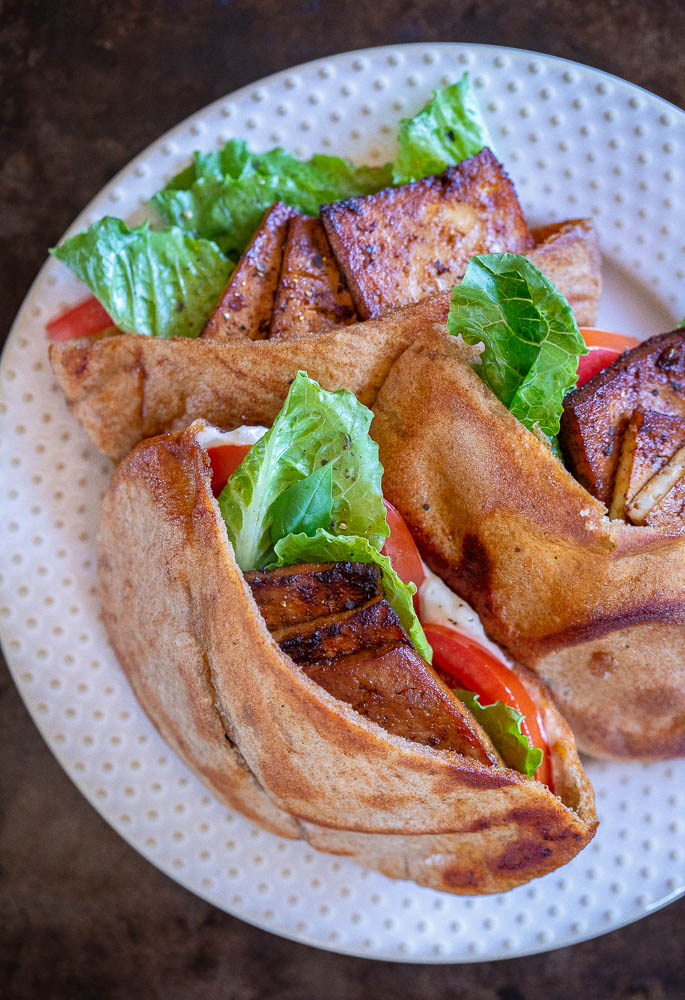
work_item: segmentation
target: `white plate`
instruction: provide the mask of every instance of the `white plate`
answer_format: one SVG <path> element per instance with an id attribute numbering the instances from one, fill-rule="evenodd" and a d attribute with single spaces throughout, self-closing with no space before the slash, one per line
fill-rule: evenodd
<path id="1" fill-rule="evenodd" d="M 565 868 L 504 895 L 465 899 L 398 882 L 261 831 L 215 802 L 161 740 L 138 706 L 109 649 L 99 617 L 95 586 L 94 539 L 99 507 L 111 470 L 67 411 L 47 363 L 44 321 L 83 297 L 83 289 L 58 262 L 50 261 L 41 271 L 18 316 L 4 354 L 0 376 L 0 509 L 6 559 L 0 578 L 0 626 L 5 652 L 19 689 L 44 738 L 81 791 L 120 834 L 169 876 L 220 908 L 263 928 L 313 945 L 362 956 L 414 962 L 457 962 L 519 956 L 574 943 L 635 920 L 675 898 L 685 889 L 684 814 L 685 761 L 647 766 L 587 763 L 597 794 L 601 825 L 594 842 Z M 209 106 L 154 143 L 109 184 L 74 223 L 73 232 L 106 213 L 134 217 L 147 197 L 188 161 L 193 149 L 211 150 L 231 136 L 245 136 L 258 150 L 279 143 L 299 155 L 333 151 L 365 163 L 392 157 L 397 120 L 420 109 L 433 88 L 455 80 L 467 68 L 476 83 L 498 154 L 515 182 L 527 217 L 535 223 L 593 214 L 601 236 L 607 282 L 598 324 L 642 336 L 670 329 L 685 312 L 682 165 L 685 160 L 685 114 L 656 97 L 604 73 L 548 56 L 490 46 L 433 44 L 382 48 L 328 58 L 270 77 Z"/>

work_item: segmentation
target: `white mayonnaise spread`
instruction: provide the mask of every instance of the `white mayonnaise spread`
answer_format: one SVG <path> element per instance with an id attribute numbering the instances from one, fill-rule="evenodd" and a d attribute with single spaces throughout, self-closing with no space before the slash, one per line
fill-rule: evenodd
<path id="1" fill-rule="evenodd" d="M 503 651 L 488 638 L 479 617 L 473 608 L 456 594 L 437 576 L 424 565 L 425 579 L 419 591 L 420 619 L 423 625 L 433 624 L 451 627 L 473 639 L 493 653 L 498 658 L 507 664 L 511 662 Z"/>
<path id="2" fill-rule="evenodd" d="M 206 449 L 222 445 L 251 445 L 255 443 L 267 432 L 268 428 L 258 425 L 243 425 L 231 431 L 223 431 L 207 423 L 203 428 L 196 433 L 196 439 L 199 445 Z"/>

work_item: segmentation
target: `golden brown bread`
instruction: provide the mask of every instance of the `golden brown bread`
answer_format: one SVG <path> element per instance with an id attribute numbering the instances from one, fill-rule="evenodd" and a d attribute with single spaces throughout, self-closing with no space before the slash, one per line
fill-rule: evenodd
<path id="1" fill-rule="evenodd" d="M 283 253 L 281 271 L 276 290 L 269 339 L 290 339 L 300 336 L 317 334 L 332 327 L 351 324 L 358 319 L 351 296 L 336 262 L 321 221 L 317 218 L 296 216 L 290 221 Z"/>
<path id="2" fill-rule="evenodd" d="M 272 317 L 274 295 L 278 282 L 289 220 L 297 215 L 294 209 L 277 201 L 265 213 L 248 246 L 232 274 L 218 304 L 211 315 L 200 337 L 222 342 L 238 339 L 263 339 L 268 335 Z"/>
<path id="3" fill-rule="evenodd" d="M 121 459 L 138 441 L 166 430 L 178 429 L 201 417 L 226 430 L 247 423 L 270 425 L 282 405 L 293 378 L 301 368 L 326 389 L 349 388 L 366 406 L 371 404 L 393 362 L 412 340 L 434 326 L 444 326 L 449 308 L 449 293 L 442 293 L 381 321 L 360 323 L 312 337 L 283 342 L 241 340 L 224 343 L 201 340 L 151 338 L 123 333 L 100 340 L 82 339 L 50 345 L 50 360 L 67 402 L 97 448 L 110 458 Z"/>
<path id="4" fill-rule="evenodd" d="M 536 245 L 525 254 L 553 283 L 569 303 L 579 326 L 593 326 L 596 320 L 602 288 L 601 271 L 601 261 L 598 238 L 592 220 L 588 218 L 581 218 L 532 229 L 530 234 Z"/>
<path id="5" fill-rule="evenodd" d="M 576 754 L 570 732 L 537 683 L 526 679 L 541 707 L 551 741 L 556 797 L 538 782 L 504 768 L 486 766 L 452 752 L 436 750 L 387 732 L 314 683 L 279 649 L 267 629 L 235 560 L 211 488 L 209 462 L 192 429 L 141 443 L 117 468 L 104 501 L 98 544 L 98 570 L 104 623 L 121 665 L 149 716 L 179 753 L 221 799 L 273 830 L 307 839 L 313 846 L 344 855 L 396 877 L 456 893 L 499 892 L 556 868 L 574 856 L 592 837 L 596 824 L 592 793 Z"/>
<path id="6" fill-rule="evenodd" d="M 503 169 L 488 148 L 440 174 L 373 194 L 322 206 L 320 213 L 331 245 L 345 276 L 359 314 L 365 318 L 385 315 L 401 306 L 418 301 L 430 294 L 450 288 L 464 275 L 469 257 L 479 253 L 502 251 L 525 253 L 533 244 L 513 187 Z"/>
<path id="7" fill-rule="evenodd" d="M 489 635 L 546 682 L 584 750 L 599 756 L 661 758 L 685 754 L 685 538 L 609 520 L 603 505 L 588 494 L 539 439 L 525 429 L 463 360 L 457 342 L 436 332 L 417 340 L 395 363 L 376 400 L 371 434 L 379 442 L 385 496 L 399 509 L 430 566 L 477 610 Z"/>

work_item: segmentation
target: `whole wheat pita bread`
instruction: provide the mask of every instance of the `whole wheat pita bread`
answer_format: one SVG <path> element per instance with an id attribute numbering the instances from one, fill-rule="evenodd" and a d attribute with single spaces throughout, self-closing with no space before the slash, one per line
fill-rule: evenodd
<path id="1" fill-rule="evenodd" d="M 50 360 L 67 402 L 97 448 L 110 458 L 121 459 L 137 442 L 164 431 L 181 429 L 200 417 L 226 430 L 246 423 L 270 425 L 281 407 L 297 370 L 305 370 L 326 389 L 349 388 L 365 405 L 371 405 L 393 362 L 416 337 L 445 323 L 449 307 L 449 293 L 442 293 L 379 321 L 364 322 L 292 341 L 236 340 L 223 343 L 204 339 L 164 339 L 125 334 L 51 344 Z"/>
<path id="2" fill-rule="evenodd" d="M 542 784 L 505 768 L 485 766 L 453 752 L 437 751 L 386 732 L 316 685 L 280 650 L 267 630 L 236 562 L 212 491 L 209 459 L 196 440 L 197 427 L 140 443 L 117 469 L 104 502 L 98 542 L 99 581 L 104 621 L 115 652 L 146 712 L 173 746 L 219 798 L 271 830 L 307 839 L 313 846 L 349 857 L 391 875 L 460 894 L 501 891 L 553 870 L 573 857 L 593 836 L 596 824 L 592 791 L 578 759 L 569 729 L 533 678 L 525 680 L 542 707 L 551 743 L 556 797 Z"/>
<path id="3" fill-rule="evenodd" d="M 685 754 L 685 538 L 608 519 L 605 508 L 570 475 L 549 449 L 519 423 L 464 360 L 459 343 L 443 333 L 430 333 L 409 347 L 397 361 L 377 397 L 371 434 L 379 442 L 385 496 L 399 509 L 429 564 L 449 585 L 475 607 L 489 635 L 545 681 L 583 749 L 597 756 L 663 758 Z"/>

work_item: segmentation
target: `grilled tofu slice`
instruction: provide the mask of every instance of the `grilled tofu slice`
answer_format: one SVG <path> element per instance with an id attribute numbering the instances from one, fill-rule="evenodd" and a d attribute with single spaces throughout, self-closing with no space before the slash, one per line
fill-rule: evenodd
<path id="1" fill-rule="evenodd" d="M 304 564 L 244 574 L 274 639 L 308 676 L 335 697 L 392 733 L 436 748 L 452 750 L 488 764 L 502 763 L 491 741 L 458 698 L 414 649 L 394 610 L 382 596 L 379 567 L 370 564 L 342 563 Z"/>
<path id="2" fill-rule="evenodd" d="M 331 660 L 354 653 L 377 648 L 392 643 L 411 645 L 395 611 L 383 597 L 377 597 L 355 609 L 319 618 L 309 622 L 272 630 L 273 637 L 287 655 L 300 665 Z"/>
<path id="3" fill-rule="evenodd" d="M 306 663 L 303 668 L 309 677 L 338 699 L 349 704 L 358 712 L 392 733 L 435 748 L 452 750 L 489 764 L 499 763 L 499 759 L 490 741 L 456 696 L 443 684 L 416 651 L 406 644 L 394 643 L 383 647 L 316 663 Z"/>
<path id="4" fill-rule="evenodd" d="M 244 574 L 268 628 L 272 630 L 355 609 L 381 595 L 379 566 L 369 563 L 340 562 L 317 564 L 303 564 L 281 567 L 273 570 L 248 572 Z"/>
<path id="5" fill-rule="evenodd" d="M 356 321 L 358 317 L 344 277 L 337 264 L 321 221 L 317 218 L 296 216 L 289 221 L 280 276 L 276 291 L 269 339 L 290 339 L 306 335 L 316 334 L 335 326 L 348 325 Z"/>
<path id="6" fill-rule="evenodd" d="M 681 534 L 685 533 L 685 475 L 682 475 L 665 494 L 652 506 L 645 517 L 644 523 L 650 526 L 666 532 Z"/>
<path id="7" fill-rule="evenodd" d="M 530 233 L 536 245 L 526 255 L 553 283 L 569 302 L 578 324 L 582 326 L 591 326 L 595 323 L 602 289 L 601 274 L 601 261 L 597 234 L 591 219 L 581 218 L 533 229 Z"/>
<path id="8" fill-rule="evenodd" d="M 621 442 L 631 416 L 638 407 L 685 418 L 685 327 L 653 337 L 623 354 L 612 364 L 566 396 L 561 421 L 559 440 L 568 466 L 577 479 L 590 493 L 609 507 L 612 498 Z"/>
<path id="9" fill-rule="evenodd" d="M 610 512 L 610 518 L 622 519 L 626 517 L 626 506 L 655 474 L 667 463 L 672 454 L 685 444 L 685 418 L 637 408 L 631 418 L 623 437 Z"/>
<path id="10" fill-rule="evenodd" d="M 626 506 L 626 512 L 629 519 L 636 524 L 654 524 L 658 521 L 670 519 L 678 514 L 682 491 L 680 487 L 666 502 L 667 497 L 685 475 L 685 446 L 679 448 L 663 467 L 650 479 Z"/>
<path id="11" fill-rule="evenodd" d="M 470 257 L 481 252 L 507 251 L 525 254 L 533 244 L 512 184 L 489 148 L 483 151 L 438 175 L 369 195 L 323 206 L 320 214 L 331 245 L 346 278 L 359 314 L 364 318 L 379 317 L 399 307 L 422 299 L 431 293 L 451 287 L 463 276 Z"/>
<path id="12" fill-rule="evenodd" d="M 264 215 L 249 245 L 232 274 L 219 303 L 210 317 L 201 335 L 205 339 L 224 341 L 248 338 L 253 340 L 266 338 L 271 323 L 275 292 L 278 282 L 289 220 L 297 214 L 292 208 L 277 201 Z"/>

